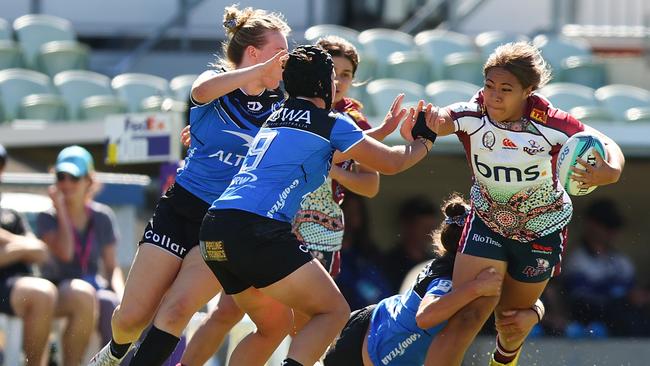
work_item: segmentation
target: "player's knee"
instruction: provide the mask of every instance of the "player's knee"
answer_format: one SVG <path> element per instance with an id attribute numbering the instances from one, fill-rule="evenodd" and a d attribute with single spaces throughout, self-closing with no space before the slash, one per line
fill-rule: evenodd
<path id="1" fill-rule="evenodd" d="M 164 323 L 160 324 L 167 329 L 167 327 L 175 328 L 179 327 L 184 328 L 187 323 L 195 312 L 197 311 L 196 306 L 191 299 L 184 298 L 180 298 L 164 305 L 158 312 L 156 319 L 156 323 Z"/>
<path id="2" fill-rule="evenodd" d="M 210 323 L 214 326 L 219 326 L 226 327 L 230 328 L 240 321 L 244 317 L 244 312 L 233 302 L 227 302 L 223 304 L 220 303 L 210 316 Z"/>
<path id="3" fill-rule="evenodd" d="M 351 311 L 349 305 L 345 299 L 342 295 L 341 295 L 336 298 L 332 307 L 332 311 L 331 312 L 335 320 L 337 325 L 341 329 L 344 327 L 349 318 Z"/>
<path id="4" fill-rule="evenodd" d="M 123 304 L 119 304 L 114 310 L 111 324 L 113 329 L 123 332 L 130 333 L 141 333 L 151 320 L 149 314 L 147 314 L 139 308 L 129 307 L 124 307 Z"/>

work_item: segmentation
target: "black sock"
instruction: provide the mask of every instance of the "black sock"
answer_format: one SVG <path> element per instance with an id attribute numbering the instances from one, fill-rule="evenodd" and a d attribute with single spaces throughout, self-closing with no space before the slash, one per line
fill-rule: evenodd
<path id="1" fill-rule="evenodd" d="M 131 344 L 132 343 L 120 344 L 119 344 L 112 338 L 109 344 L 109 348 L 112 355 L 117 358 L 120 359 L 125 356 L 125 355 L 128 351 Z"/>
<path id="2" fill-rule="evenodd" d="M 161 330 L 154 326 L 153 325 L 140 345 L 129 365 L 132 366 L 157 366 L 162 365 L 165 360 L 167 360 L 174 350 L 180 338 Z"/>
<path id="3" fill-rule="evenodd" d="M 281 366 L 303 366 L 302 364 L 290 358 L 286 358 L 282 363 Z"/>

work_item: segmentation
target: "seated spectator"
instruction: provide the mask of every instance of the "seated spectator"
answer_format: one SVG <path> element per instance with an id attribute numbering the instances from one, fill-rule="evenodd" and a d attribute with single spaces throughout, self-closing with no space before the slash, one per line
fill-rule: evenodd
<path id="1" fill-rule="evenodd" d="M 350 306 L 352 310 L 359 309 L 371 304 L 376 303 L 383 298 L 393 294 L 381 266 L 381 258 L 379 250 L 370 236 L 368 212 L 364 198 L 348 191 L 342 205 L 345 221 L 345 226 L 341 254 L 341 272 L 335 281 Z"/>
<path id="2" fill-rule="evenodd" d="M 575 322 L 566 330 L 573 336 L 579 336 L 576 326 L 584 326 L 589 333 L 604 336 L 608 334 L 617 335 L 641 335 L 648 332 L 648 317 L 643 315 L 643 308 L 648 306 L 648 296 L 638 296 L 644 292 L 636 286 L 635 268 L 629 257 L 616 249 L 615 245 L 620 231 L 624 224 L 624 219 L 613 200 L 599 200 L 592 203 L 587 209 L 584 216 L 584 227 L 580 245 L 568 256 L 564 271 L 564 282 L 568 297 L 571 317 Z"/>
<path id="3" fill-rule="evenodd" d="M 390 251 L 386 254 L 383 267 L 388 277 L 392 293 L 397 293 L 407 273 L 418 264 L 434 258 L 434 254 L 430 246 L 431 238 L 430 233 L 435 229 L 437 208 L 431 199 L 425 196 L 415 196 L 402 201 L 398 213 L 398 240 Z"/>
<path id="4" fill-rule="evenodd" d="M 63 342 L 63 354 L 76 361 L 65 364 L 79 364 L 86 349 L 99 311 L 99 329 L 103 343 L 108 343 L 111 338 L 110 320 L 113 311 L 118 304 L 122 294 L 124 283 L 122 273 L 116 262 L 117 229 L 113 212 L 108 206 L 92 201 L 97 187 L 95 178 L 93 158 L 87 150 L 78 146 L 70 146 L 62 150 L 57 157 L 55 168 L 56 183 L 48 188 L 53 205 L 52 210 L 39 214 L 37 224 L 39 235 L 48 246 L 52 254 L 52 259 L 43 269 L 44 276 L 57 284 L 62 308 L 62 314 L 70 320 L 64 333 Z M 100 263 L 104 273 L 100 275 Z"/>
<path id="5" fill-rule="evenodd" d="M 45 352 L 54 314 L 57 295 L 57 289 L 51 282 L 34 276 L 33 271 L 33 265 L 45 261 L 48 255 L 46 245 L 32 234 L 26 219 L 13 210 L 0 207 L 0 313 L 18 317 L 23 320 L 23 335 L 22 344 L 27 366 L 35 366 L 44 364 Z M 0 177 L 4 169 L 7 158 L 6 150 L 0 144 Z"/>

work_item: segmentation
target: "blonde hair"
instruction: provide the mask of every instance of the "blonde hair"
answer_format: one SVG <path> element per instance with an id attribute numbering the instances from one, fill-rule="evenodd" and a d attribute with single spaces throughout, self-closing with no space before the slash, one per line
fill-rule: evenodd
<path id="1" fill-rule="evenodd" d="M 539 50 L 531 44 L 526 42 L 516 42 L 504 44 L 500 46 L 490 55 L 483 68 L 483 73 L 485 77 L 492 68 L 502 68 L 513 74 L 521 84 L 524 89 L 531 87 L 533 91 L 542 87 L 550 81 L 551 77 L 551 71 L 549 66 L 543 58 Z"/>
<path id="2" fill-rule="evenodd" d="M 240 10 L 234 3 L 233 5 L 225 7 L 223 21 L 223 25 L 226 31 L 227 40 L 222 43 L 223 53 L 225 57 L 217 60 L 216 66 L 222 66 L 230 69 L 234 68 L 242 62 L 245 49 L 249 46 L 260 48 L 267 42 L 266 35 L 266 31 L 278 31 L 287 36 L 291 30 L 281 14 L 248 7 Z"/>

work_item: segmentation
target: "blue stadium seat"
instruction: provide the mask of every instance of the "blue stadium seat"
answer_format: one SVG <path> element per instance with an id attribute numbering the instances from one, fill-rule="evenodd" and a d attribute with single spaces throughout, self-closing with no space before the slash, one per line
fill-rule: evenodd
<path id="1" fill-rule="evenodd" d="M 82 118 L 80 109 L 82 101 L 89 96 L 100 95 L 113 95 L 113 91 L 110 84 L 110 78 L 102 74 L 90 71 L 82 70 L 70 70 L 61 72 L 55 75 L 53 79 L 53 83 L 66 102 L 67 105 L 69 118 L 73 120 L 77 120 Z"/>
<path id="2" fill-rule="evenodd" d="M 569 112 L 572 116 L 584 123 L 601 122 L 610 122 L 618 119 L 610 113 L 605 107 L 598 105 L 592 105 L 590 106 L 581 106 L 570 109 Z"/>
<path id="3" fill-rule="evenodd" d="M 10 120 L 17 118 L 21 101 L 26 96 L 32 94 L 49 94 L 54 91 L 50 83 L 50 79 L 47 75 L 31 70 L 14 68 L 10 69 L 0 70 L 0 99 L 4 108 L 6 117 Z"/>
<path id="4" fill-rule="evenodd" d="M 525 35 L 509 33 L 500 31 L 488 31 L 478 34 L 474 39 L 475 43 L 480 51 L 480 53 L 484 62 L 489 56 L 498 46 L 509 43 L 522 41 L 527 42 L 531 39 Z"/>
<path id="5" fill-rule="evenodd" d="M 373 28 L 364 31 L 360 33 L 358 39 L 363 47 L 363 58 L 370 59 L 376 63 L 376 77 L 381 78 L 387 76 L 387 56 L 395 52 L 414 51 L 414 46 L 413 37 L 407 33 L 391 29 Z"/>
<path id="6" fill-rule="evenodd" d="M 484 85 L 483 66 L 484 63 L 480 55 L 474 52 L 458 52 L 447 55 L 444 59 L 443 68 L 443 79 L 448 80 L 458 80 L 463 81 L 477 85 Z"/>
<path id="7" fill-rule="evenodd" d="M 327 36 L 332 35 L 340 37 L 348 41 L 357 47 L 358 51 L 361 51 L 361 45 L 358 40 L 359 32 L 353 29 L 344 26 L 333 24 L 320 24 L 309 27 L 305 32 L 304 35 L 305 40 L 314 44 L 321 38 Z"/>
<path id="8" fill-rule="evenodd" d="M 11 26 L 5 19 L 1 18 L 0 19 L 0 40 L 13 40 L 13 34 Z"/>
<path id="9" fill-rule="evenodd" d="M 626 120 L 626 115 L 625 114 L 628 109 L 638 107 L 650 107 L 650 91 L 635 86 L 619 84 L 612 84 L 600 88 L 595 91 L 595 98 L 618 120 Z"/>
<path id="10" fill-rule="evenodd" d="M 470 101 L 473 96 L 477 93 L 480 88 L 478 85 L 456 80 L 441 80 L 430 83 L 426 86 L 425 91 L 428 101 L 438 106 L 445 106 L 456 103 Z"/>
<path id="11" fill-rule="evenodd" d="M 81 102 L 80 113 L 82 119 L 93 120 L 102 120 L 107 116 L 113 114 L 121 114 L 127 112 L 127 105 L 124 101 L 113 95 L 97 95 L 95 96 L 91 96 L 86 98 Z"/>
<path id="12" fill-rule="evenodd" d="M 552 83 L 545 86 L 537 91 L 551 101 L 554 106 L 565 111 L 568 111 L 575 107 L 584 106 L 594 106 L 598 105 L 598 101 L 595 96 L 595 90 L 587 86 L 571 83 Z"/>
<path id="13" fill-rule="evenodd" d="M 428 82 L 429 78 L 429 71 L 430 67 L 426 59 L 417 51 L 409 51 L 405 52 L 394 52 L 388 56 L 387 75 L 390 78 L 407 80 L 422 84 Z"/>
<path id="14" fill-rule="evenodd" d="M 552 67 L 552 71 L 557 75 L 561 74 L 562 63 L 565 59 L 574 56 L 591 56 L 592 54 L 590 45 L 584 40 L 560 36 L 538 35 L 533 40 L 533 44 L 541 51 L 542 55 L 546 61 Z"/>
<path id="15" fill-rule="evenodd" d="M 430 75 L 433 80 L 439 80 L 444 79 L 444 60 L 447 55 L 458 52 L 477 52 L 472 39 L 468 36 L 460 33 L 442 30 L 427 30 L 419 33 L 414 37 L 414 41 L 421 53 L 425 55 L 432 67 Z"/>
<path id="16" fill-rule="evenodd" d="M 194 82 L 198 76 L 197 74 L 187 74 L 185 75 L 180 75 L 175 77 L 170 80 L 169 85 L 174 98 L 178 100 L 187 101 L 189 98 L 192 86 Z"/>
<path id="17" fill-rule="evenodd" d="M 405 104 L 416 102 L 421 99 L 425 99 L 424 88 L 422 85 L 407 80 L 397 79 L 377 79 L 367 84 L 366 91 L 373 108 L 367 108 L 367 115 L 382 115 L 386 113 L 397 95 L 401 93 L 405 94 L 403 102 Z"/>
<path id="18" fill-rule="evenodd" d="M 558 76 L 562 81 L 580 84 L 594 88 L 598 88 L 608 84 L 608 80 L 606 66 L 604 62 L 591 56 L 573 56 L 567 58 L 562 61 L 561 69 Z"/>
<path id="19" fill-rule="evenodd" d="M 126 103 L 128 112 L 133 113 L 141 111 L 141 106 L 142 100 L 150 96 L 169 96 L 169 84 L 167 80 L 163 78 L 154 75 L 138 73 L 127 73 L 115 76 L 112 80 L 111 85 L 116 94 Z"/>
<path id="20" fill-rule="evenodd" d="M 13 68 L 21 68 L 24 66 L 24 62 L 23 58 L 22 51 L 18 45 L 12 40 L 0 40 L 0 70 L 4 69 Z"/>
<path id="21" fill-rule="evenodd" d="M 67 119 L 67 114 L 65 101 L 63 99 L 60 95 L 52 94 L 31 94 L 24 97 L 20 102 L 18 117 L 24 119 L 37 119 L 51 121 L 63 121 Z"/>
<path id="22" fill-rule="evenodd" d="M 36 63 L 39 70 L 44 73 L 53 76 L 62 71 L 71 70 L 84 70 L 88 68 L 89 58 L 90 51 L 88 47 L 75 41 L 52 41 L 42 45 L 36 57 Z"/>
<path id="23" fill-rule="evenodd" d="M 27 64 L 31 67 L 36 68 L 36 57 L 42 45 L 51 41 L 72 41 L 76 40 L 76 34 L 73 29 L 71 24 L 68 20 L 51 15 L 37 14 L 27 14 L 16 19 L 13 23 L 13 27 L 20 45 L 23 50 Z"/>

